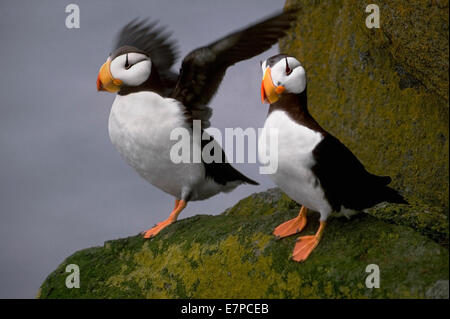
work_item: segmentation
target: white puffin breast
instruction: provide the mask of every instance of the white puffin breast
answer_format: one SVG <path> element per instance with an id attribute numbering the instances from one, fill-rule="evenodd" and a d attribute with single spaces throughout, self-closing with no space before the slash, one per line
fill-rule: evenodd
<path id="1" fill-rule="evenodd" d="M 170 150 L 177 141 L 170 141 L 170 134 L 174 128 L 186 127 L 179 103 L 175 99 L 164 98 L 154 92 L 144 91 L 121 96 L 117 95 L 112 107 L 109 120 L 109 135 L 112 143 L 124 159 L 144 178 L 153 185 L 178 198 L 182 198 L 184 192 L 192 190 L 198 183 L 204 179 L 204 169 L 203 164 L 173 163 L 170 157 Z"/>
<path id="2" fill-rule="evenodd" d="M 315 162 L 312 152 L 317 145 L 323 138 L 322 134 L 299 124 L 290 118 L 286 112 L 279 110 L 275 110 L 268 115 L 263 129 L 262 134 L 266 134 L 275 128 L 278 132 L 278 168 L 275 173 L 270 175 L 273 181 L 291 198 L 310 209 L 320 212 L 322 221 L 331 213 L 331 208 L 324 197 L 324 193 L 319 182 L 311 170 Z M 260 138 L 258 150 L 261 161 L 264 157 L 260 154 L 270 154 L 269 146 L 270 142 L 269 137 L 264 140 Z"/>

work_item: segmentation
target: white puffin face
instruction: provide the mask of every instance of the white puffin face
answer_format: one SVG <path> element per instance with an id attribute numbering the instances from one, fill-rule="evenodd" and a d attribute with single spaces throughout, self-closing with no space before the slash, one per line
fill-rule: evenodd
<path id="1" fill-rule="evenodd" d="M 288 56 L 281 59 L 270 67 L 271 75 L 272 82 L 275 87 L 284 87 L 286 93 L 293 93 L 297 94 L 301 93 L 305 90 L 307 82 L 305 70 L 297 59 L 293 57 Z M 269 66 L 268 63 L 268 59 L 261 64 L 263 74 L 265 74 L 266 70 Z"/>
<path id="2" fill-rule="evenodd" d="M 131 52 L 120 55 L 114 58 L 110 63 L 110 71 L 113 78 L 122 81 L 123 85 L 130 86 L 138 86 L 146 81 L 150 77 L 152 64 L 150 59 L 147 55 L 140 53 L 135 53 Z"/>

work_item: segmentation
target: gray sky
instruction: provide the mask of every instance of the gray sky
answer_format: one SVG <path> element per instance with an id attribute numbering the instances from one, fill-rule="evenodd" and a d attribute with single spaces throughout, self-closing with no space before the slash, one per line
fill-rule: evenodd
<path id="1" fill-rule="evenodd" d="M 123 161 L 110 143 L 107 131 L 107 122 L 114 95 L 96 92 L 97 71 L 111 50 L 112 39 L 121 27 L 135 17 L 150 17 L 169 27 L 180 44 L 181 56 L 175 66 L 178 71 L 181 59 L 192 49 L 207 44 L 228 33 L 255 21 L 282 8 L 285 0 L 218 0 L 162 1 L 158 0 L 110 1 L 0 1 L 0 53 L 0 149 L 0 298 L 33 298 L 46 276 L 69 255 L 77 250 L 101 244 L 107 240 L 134 235 L 167 217 L 173 205 L 173 198 L 144 181 Z M 267 111 L 267 105 L 260 104 L 260 85 L 261 77 L 259 61 L 277 53 L 276 45 L 270 51 L 230 68 L 211 106 L 214 110 L 212 125 L 222 130 L 226 127 L 262 127 Z M 229 194 L 218 195 L 206 201 L 191 203 L 179 217 L 183 218 L 197 214 L 218 214 L 253 192 L 261 191 L 274 185 L 267 176 L 258 175 L 258 164 L 233 164 L 241 171 L 260 182 L 261 186 L 242 186 Z M 79 4 L 81 13 L 81 29 L 67 29 L 65 7 L 70 3 Z"/>

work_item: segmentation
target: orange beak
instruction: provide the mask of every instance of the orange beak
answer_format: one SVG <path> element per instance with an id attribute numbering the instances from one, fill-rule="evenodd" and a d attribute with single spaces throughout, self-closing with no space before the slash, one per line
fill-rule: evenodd
<path id="1" fill-rule="evenodd" d="M 113 77 L 110 71 L 110 60 L 108 57 L 108 59 L 100 68 L 97 80 L 97 90 L 100 91 L 105 91 L 113 93 L 119 91 L 122 84 L 122 81 L 118 79 L 113 78 Z"/>
<path id="2" fill-rule="evenodd" d="M 280 85 L 281 86 L 275 86 L 273 83 L 271 75 L 271 71 L 270 67 L 266 67 L 268 68 L 265 70 L 261 86 L 261 99 L 263 104 L 266 103 L 270 103 L 270 104 L 274 103 L 279 99 L 281 94 L 285 91 L 285 87 Z"/>

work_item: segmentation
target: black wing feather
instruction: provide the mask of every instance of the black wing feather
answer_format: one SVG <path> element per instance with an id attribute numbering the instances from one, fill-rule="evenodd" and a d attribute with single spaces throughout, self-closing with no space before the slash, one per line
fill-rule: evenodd
<path id="1" fill-rule="evenodd" d="M 297 10 L 289 10 L 270 17 L 260 22 L 239 31 L 230 34 L 207 46 L 199 48 L 193 51 L 186 56 L 183 61 L 178 81 L 173 93 L 172 97 L 180 101 L 188 110 L 200 114 L 199 110 L 209 109 L 207 105 L 216 92 L 228 67 L 240 61 L 250 58 L 263 52 L 268 49 L 282 37 L 295 19 Z M 209 124 L 208 120 L 211 115 L 211 111 L 209 110 L 201 116 L 192 115 L 192 119 L 199 119 Z"/>

